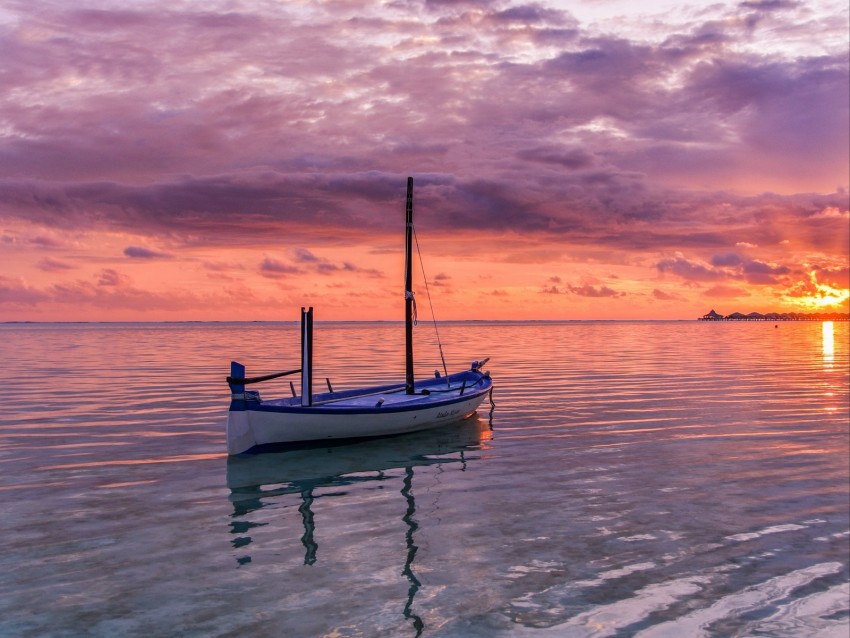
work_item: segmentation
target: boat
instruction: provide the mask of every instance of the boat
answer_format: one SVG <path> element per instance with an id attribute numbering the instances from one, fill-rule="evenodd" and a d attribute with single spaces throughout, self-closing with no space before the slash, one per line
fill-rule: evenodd
<path id="1" fill-rule="evenodd" d="M 271 445 L 391 436 L 446 426 L 471 417 L 487 396 L 492 401 L 492 380 L 488 371 L 482 370 L 489 358 L 472 361 L 468 368 L 452 374 L 441 375 L 437 370 L 433 377 L 416 380 L 414 376 L 413 331 L 415 308 L 412 280 L 413 194 L 413 178 L 408 176 L 406 197 L 404 294 L 405 302 L 405 381 L 335 392 L 328 381 L 328 392 L 313 393 L 313 308 L 301 308 L 301 368 L 255 377 L 247 377 L 245 365 L 233 360 L 227 382 L 232 393 L 226 426 L 227 451 L 233 456 Z M 291 382 L 292 397 L 264 399 L 257 390 L 247 390 L 246 386 L 294 374 L 301 374 L 301 394 L 297 395 Z"/>

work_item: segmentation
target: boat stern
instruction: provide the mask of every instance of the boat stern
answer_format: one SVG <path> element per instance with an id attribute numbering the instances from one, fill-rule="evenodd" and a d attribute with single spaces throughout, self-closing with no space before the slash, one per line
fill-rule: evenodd
<path id="1" fill-rule="evenodd" d="M 231 372 L 228 382 L 231 392 L 231 402 L 226 425 L 226 436 L 227 450 L 229 454 L 238 454 L 248 450 L 257 444 L 254 434 L 250 425 L 247 407 L 247 401 L 254 398 L 247 395 L 244 384 L 235 381 L 244 379 L 245 373 L 245 367 L 234 360 L 231 364 Z M 249 394 L 258 395 L 254 391 Z"/>
<path id="2" fill-rule="evenodd" d="M 248 450 L 258 444 L 257 443 L 248 419 L 248 411 L 229 411 L 226 425 L 226 438 L 228 454 L 239 454 Z"/>

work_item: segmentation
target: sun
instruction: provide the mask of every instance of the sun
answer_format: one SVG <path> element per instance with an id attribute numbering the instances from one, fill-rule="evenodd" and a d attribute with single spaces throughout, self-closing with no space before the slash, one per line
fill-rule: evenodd
<path id="1" fill-rule="evenodd" d="M 835 288 L 826 284 L 817 283 L 817 294 L 809 299 L 813 306 L 819 308 L 830 306 L 834 306 L 838 307 L 845 303 L 850 297 L 850 289 L 841 289 Z"/>
<path id="2" fill-rule="evenodd" d="M 809 281 L 797 284 L 785 297 L 787 301 L 803 308 L 813 310 L 821 310 L 829 308 L 841 309 L 850 298 L 850 288 L 839 288 L 826 283 L 818 282 L 817 271 L 813 270 L 809 272 Z"/>
<path id="3" fill-rule="evenodd" d="M 814 308 L 815 307 L 819 308 L 836 306 L 834 307 L 839 307 L 850 298 L 850 290 L 846 289 L 841 290 L 833 289 L 820 296 L 809 299 Z"/>

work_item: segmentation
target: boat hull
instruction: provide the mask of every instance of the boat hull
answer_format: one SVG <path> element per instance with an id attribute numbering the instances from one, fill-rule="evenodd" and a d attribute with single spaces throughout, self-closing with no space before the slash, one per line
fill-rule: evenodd
<path id="1" fill-rule="evenodd" d="M 462 420 L 472 415 L 488 395 L 493 385 L 488 374 L 472 370 L 415 384 L 415 394 L 408 395 L 398 386 L 385 386 L 338 393 L 316 394 L 313 406 L 301 407 L 299 397 L 264 402 L 256 397 L 241 399 L 235 395 L 227 421 L 227 445 L 229 454 L 239 454 L 259 445 L 356 438 L 388 436 L 436 428 Z"/>

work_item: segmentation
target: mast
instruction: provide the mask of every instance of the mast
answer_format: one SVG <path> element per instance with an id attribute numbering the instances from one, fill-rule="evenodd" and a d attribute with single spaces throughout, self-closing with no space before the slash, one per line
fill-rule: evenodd
<path id="1" fill-rule="evenodd" d="M 301 332 L 302 354 L 302 366 L 301 370 L 302 378 L 302 388 L 301 405 L 304 407 L 309 407 L 313 405 L 313 395 L 312 391 L 313 371 L 313 307 L 306 310 L 302 306 L 301 313 Z"/>
<path id="2" fill-rule="evenodd" d="M 414 308 L 414 299 L 412 287 L 412 242 L 413 220 L 413 177 L 408 177 L 407 184 L 406 207 L 405 259 L 405 332 L 406 354 L 406 394 L 414 394 L 413 345 L 413 337 L 412 333 Z"/>

